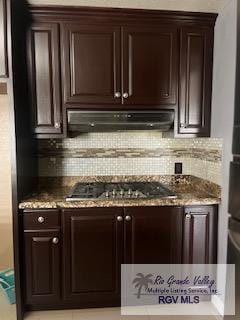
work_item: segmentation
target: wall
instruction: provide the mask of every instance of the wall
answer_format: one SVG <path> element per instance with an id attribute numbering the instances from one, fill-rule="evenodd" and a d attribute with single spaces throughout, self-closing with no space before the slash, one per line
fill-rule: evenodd
<path id="1" fill-rule="evenodd" d="M 45 140 L 39 141 L 39 176 L 76 176 L 80 175 L 84 176 L 99 175 L 147 175 L 174 174 L 174 166 L 175 162 L 183 162 L 183 174 L 191 174 L 203 178 L 220 185 L 221 181 L 222 140 L 205 138 L 197 139 L 163 139 L 161 132 L 154 132 L 141 131 L 137 132 L 128 132 L 96 133 L 84 134 L 72 139 L 56 140 Z"/>
<path id="2" fill-rule="evenodd" d="M 0 95 L 0 157 L 0 223 L 0 270 L 9 267 L 13 265 L 12 256 L 13 249 L 12 240 L 12 224 L 11 201 L 11 172 L 10 149 L 10 139 L 9 116 L 9 106 L 8 99 L 7 95 Z"/>
<path id="3" fill-rule="evenodd" d="M 226 4 L 229 0 L 175 0 L 87 0 L 89 1 L 83 0 L 30 0 L 29 2 L 36 5 L 41 4 L 70 5 L 93 6 L 108 7 L 131 8 L 155 9 L 170 10 L 195 11 L 204 12 L 219 12 Z"/>
<path id="4" fill-rule="evenodd" d="M 227 238 L 228 206 L 229 174 L 229 165 L 232 158 L 232 154 L 231 150 L 232 146 L 233 117 L 234 111 L 235 74 L 236 66 L 236 36 L 237 28 L 236 23 L 237 19 L 236 15 L 237 9 L 237 0 L 231 0 L 229 3 L 219 15 L 216 26 L 215 33 L 214 74 L 213 84 L 212 127 L 212 136 L 217 138 L 219 137 L 223 137 L 223 164 L 222 189 L 222 203 L 219 212 L 219 237 L 218 260 L 219 263 L 226 263 Z M 220 275 L 221 279 L 224 280 L 224 275 Z"/>

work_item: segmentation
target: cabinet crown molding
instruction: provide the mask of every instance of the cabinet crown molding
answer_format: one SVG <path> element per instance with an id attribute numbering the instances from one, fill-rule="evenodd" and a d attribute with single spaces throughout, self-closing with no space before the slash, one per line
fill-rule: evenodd
<path id="1" fill-rule="evenodd" d="M 213 13 L 192 12 L 180 11 L 154 10 L 144 9 L 113 8 L 97 7 L 73 6 L 52 6 L 54 5 L 42 6 L 30 5 L 29 8 L 30 13 L 38 20 L 44 19 L 46 21 L 47 17 L 56 21 L 70 21 L 75 18 L 83 17 L 87 18 L 88 17 L 94 18 L 96 21 L 108 18 L 109 24 L 112 20 L 127 21 L 137 18 L 144 21 L 151 21 L 151 23 L 161 23 L 186 24 L 208 26 L 214 26 L 218 15 L 219 14 Z M 135 23 L 139 23 L 139 19 L 138 21 Z"/>

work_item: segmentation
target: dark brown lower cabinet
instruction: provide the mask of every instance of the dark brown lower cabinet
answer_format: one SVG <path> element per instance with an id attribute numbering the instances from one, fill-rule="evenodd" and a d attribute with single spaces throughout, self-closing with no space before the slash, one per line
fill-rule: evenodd
<path id="1" fill-rule="evenodd" d="M 59 212 L 55 210 L 34 211 L 25 211 L 24 216 L 25 262 L 24 266 L 26 301 L 25 300 L 26 309 L 53 309 L 115 306 L 120 305 L 121 273 L 121 264 L 162 264 L 199 263 L 203 264 L 216 263 L 217 243 L 217 206 L 185 207 L 153 207 L 105 208 L 62 209 L 61 230 L 60 225 Z"/>
<path id="2" fill-rule="evenodd" d="M 184 226 L 183 245 L 183 263 L 188 264 L 213 264 L 217 263 L 217 231 L 218 227 L 217 206 L 204 206 L 200 207 L 189 207 L 185 208 Z"/>
<path id="3" fill-rule="evenodd" d="M 123 210 L 120 208 L 87 208 L 89 209 L 64 210 L 63 215 L 64 244 L 63 248 L 64 266 L 64 300 L 68 302 L 82 306 L 103 306 L 118 305 L 120 300 L 120 274 L 123 250 L 122 251 L 123 219 Z"/>
<path id="4" fill-rule="evenodd" d="M 61 263 L 60 258 L 60 238 L 59 231 L 25 231 L 24 235 L 25 253 L 25 266 L 24 274 L 25 280 L 26 304 L 29 305 L 41 305 L 39 304 L 49 305 L 53 303 L 59 303 L 60 299 L 60 267 Z"/>
<path id="5" fill-rule="evenodd" d="M 63 214 L 64 228 L 64 250 L 63 254 L 64 260 L 64 299 L 72 303 L 77 303 L 81 306 L 103 306 L 120 304 L 120 277 L 121 263 L 181 263 L 182 235 L 182 227 L 183 209 L 179 207 L 138 207 L 129 209 L 113 208 L 94 208 L 71 210 L 64 210 Z"/>
<path id="6" fill-rule="evenodd" d="M 182 247 L 182 231 L 183 211 L 183 207 L 167 207 L 136 207 L 125 209 L 125 232 L 124 243 L 125 263 L 142 264 L 162 264 L 181 263 Z"/>

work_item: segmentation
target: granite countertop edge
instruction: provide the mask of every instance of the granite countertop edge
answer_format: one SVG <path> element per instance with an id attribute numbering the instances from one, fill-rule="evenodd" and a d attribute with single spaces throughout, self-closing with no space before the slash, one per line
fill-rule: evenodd
<path id="1" fill-rule="evenodd" d="M 97 200 L 93 201 L 89 200 L 77 201 L 71 202 L 73 201 L 61 201 L 57 202 L 53 201 L 49 202 L 45 201 L 39 201 L 31 202 L 25 201 L 19 204 L 19 209 L 57 209 L 78 208 L 101 207 L 126 207 L 149 206 L 182 206 L 205 205 L 214 205 L 222 203 L 220 198 L 218 198 L 186 199 L 177 198 L 179 199 L 162 199 L 144 200 L 138 199 L 140 200 L 119 200 L 121 201 L 116 200 L 110 201 L 112 200 L 103 200 L 105 201 Z"/>

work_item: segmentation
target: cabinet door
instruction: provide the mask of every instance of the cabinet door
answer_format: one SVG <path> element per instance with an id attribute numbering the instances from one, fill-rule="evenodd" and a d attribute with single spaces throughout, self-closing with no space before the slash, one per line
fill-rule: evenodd
<path id="1" fill-rule="evenodd" d="M 60 246 L 59 231 L 33 231 L 35 232 L 25 231 L 24 235 L 25 261 L 25 275 L 26 297 L 26 304 L 33 305 L 47 305 L 51 303 L 59 301 L 60 297 Z"/>
<path id="2" fill-rule="evenodd" d="M 120 279 L 122 256 L 123 211 L 121 209 L 109 208 L 89 208 L 69 211 L 64 209 L 64 258 L 65 270 L 64 274 L 65 280 L 65 299 L 82 307 L 95 306 L 107 306 L 119 304 L 120 298 Z"/>
<path id="3" fill-rule="evenodd" d="M 181 30 L 180 68 L 180 80 L 179 82 L 180 88 L 178 133 L 183 134 L 192 134 L 198 136 L 210 136 L 211 109 L 212 77 L 213 47 L 213 29 L 188 27 Z"/>
<path id="4" fill-rule="evenodd" d="M 128 104 L 149 105 L 174 106 L 177 102 L 177 81 L 178 77 L 177 62 L 178 52 L 177 33 L 177 29 L 169 27 L 168 28 L 160 27 L 150 27 L 136 26 L 123 28 L 123 103 Z"/>
<path id="5" fill-rule="evenodd" d="M 120 27 L 97 25 L 65 24 L 63 27 L 63 58 L 64 80 L 64 100 L 66 104 L 117 104 L 121 103 L 121 90 L 120 41 Z"/>
<path id="6" fill-rule="evenodd" d="M 185 208 L 184 229 L 183 259 L 183 263 L 188 264 L 213 264 L 217 262 L 217 231 L 218 227 L 217 222 L 217 208 L 212 206 L 198 207 L 200 208 L 193 207 Z"/>
<path id="7" fill-rule="evenodd" d="M 36 134 L 45 134 L 62 133 L 61 122 L 62 122 L 61 111 L 60 84 L 59 47 L 59 32 L 58 25 L 53 23 L 36 23 L 32 25 L 28 35 L 29 68 L 29 83 L 31 95 L 31 104 L 33 116 L 33 129 Z"/>
<path id="8" fill-rule="evenodd" d="M 8 75 L 8 68 L 7 49 L 7 13 L 6 0 L 0 0 L 0 78 L 3 77 L 7 77 Z"/>
<path id="9" fill-rule="evenodd" d="M 182 245 L 182 233 L 183 211 L 182 207 L 137 207 L 125 209 L 125 234 L 124 241 L 125 263 L 142 264 L 162 264 L 181 263 Z"/>

